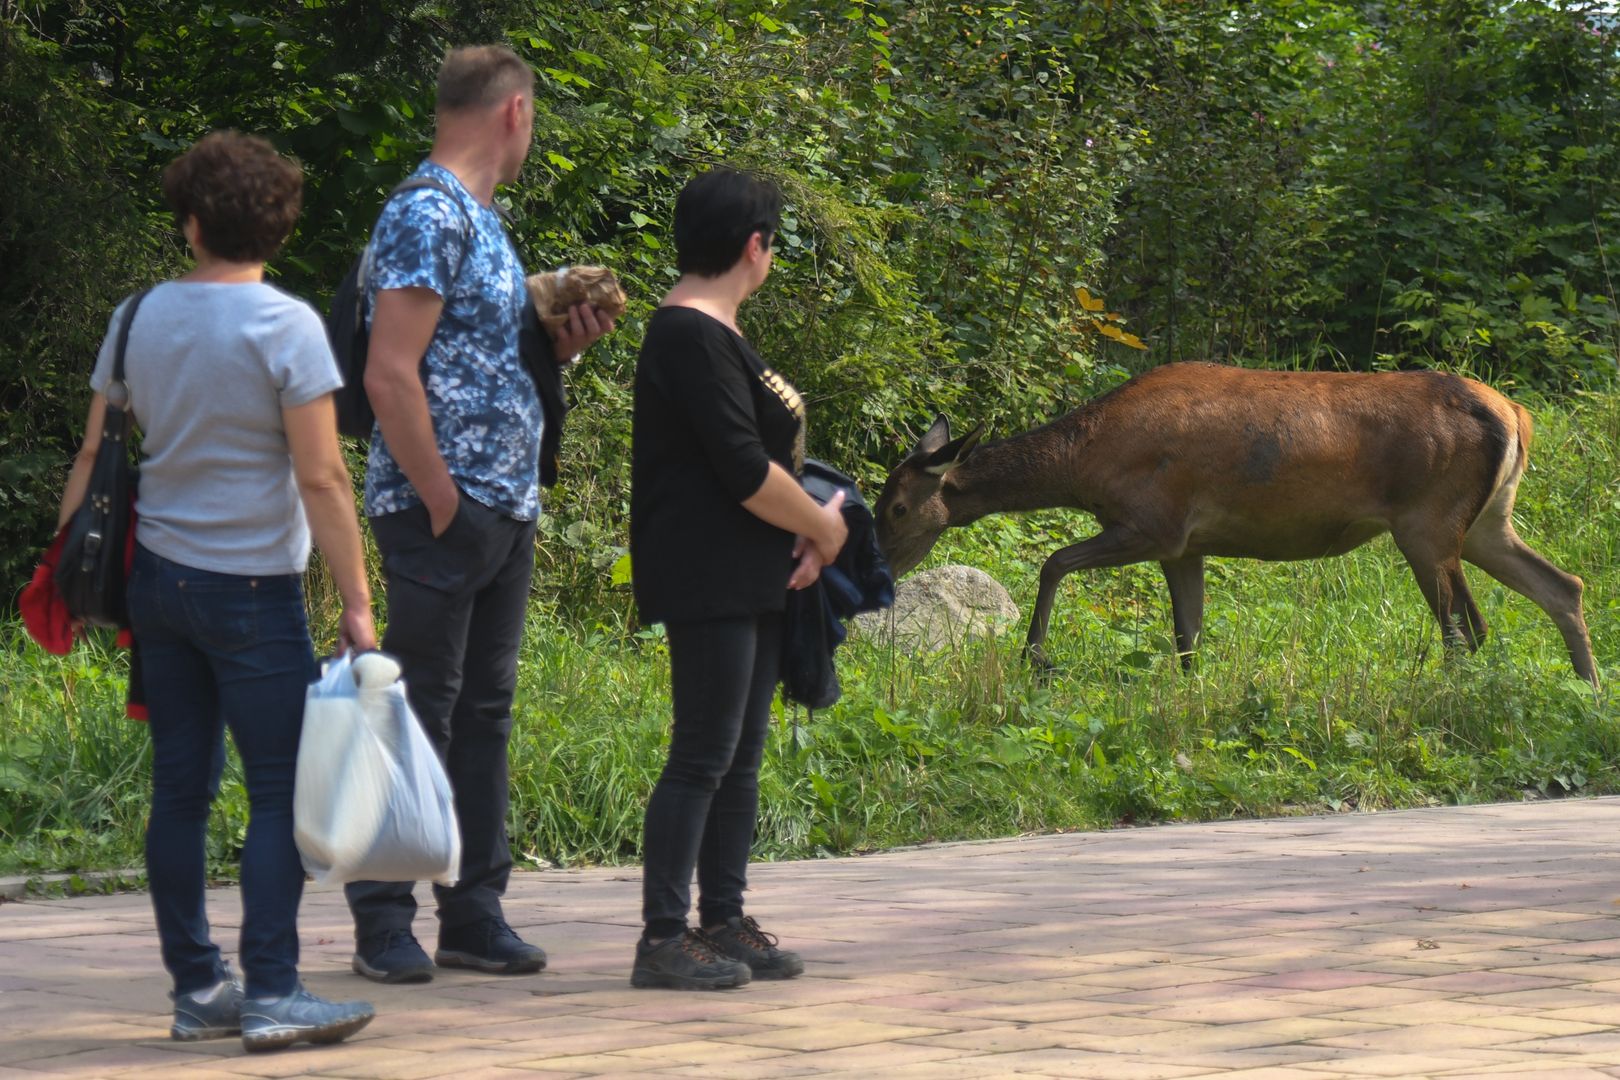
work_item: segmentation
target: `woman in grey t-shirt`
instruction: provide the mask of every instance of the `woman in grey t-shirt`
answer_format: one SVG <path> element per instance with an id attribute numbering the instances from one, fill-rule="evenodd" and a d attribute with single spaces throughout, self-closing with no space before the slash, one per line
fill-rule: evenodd
<path id="1" fill-rule="evenodd" d="M 293 789 L 305 691 L 317 674 L 301 583 L 314 534 L 344 602 L 339 635 L 349 649 L 376 647 L 351 483 L 337 443 L 332 393 L 341 383 L 320 319 L 308 305 L 263 282 L 264 265 L 291 232 L 301 204 L 302 172 L 261 138 L 216 131 L 166 168 L 163 189 L 196 259 L 194 270 L 150 290 L 134 314 L 125 361 L 125 380 L 142 441 L 136 554 L 127 592 L 131 626 L 139 646 L 153 746 L 153 796 L 147 834 L 147 869 L 165 965 L 174 980 L 174 1039 L 193 1040 L 240 1034 L 248 1050 L 270 1049 L 304 1040 L 332 1042 L 364 1027 L 374 1013 L 365 1002 L 330 1003 L 310 995 L 298 981 L 296 916 L 305 876 L 293 838 Z M 225 727 L 230 729 L 242 762 L 252 812 L 241 858 L 243 916 L 239 951 L 246 987 L 233 976 L 210 936 L 204 901 L 206 819 L 218 787 Z M 87 433 L 64 494 L 60 520 L 66 521 L 83 498 L 97 446 L 115 356 L 111 332 L 96 365 Z"/>

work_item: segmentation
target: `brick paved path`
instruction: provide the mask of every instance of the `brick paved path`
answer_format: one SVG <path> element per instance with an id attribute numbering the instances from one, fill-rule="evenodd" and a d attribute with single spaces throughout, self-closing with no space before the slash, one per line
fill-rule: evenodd
<path id="1" fill-rule="evenodd" d="M 793 1076 L 1175 1078 L 1218 1074 L 1255 1080 L 1322 1080 L 1326 1077 L 1620 1077 L 1620 799 L 1179 826 L 941 846 L 868 857 L 756 867 L 751 910 L 806 955 L 804 978 L 707 995 L 631 990 L 627 981 L 640 887 L 633 869 L 520 874 L 508 902 L 512 921 L 551 952 L 552 968 L 541 976 L 497 978 L 445 972 L 427 986 L 382 988 L 348 975 L 348 919 L 336 891 L 310 892 L 302 921 L 307 981 L 318 994 L 371 996 L 381 1015 L 361 1037 L 341 1046 L 245 1057 L 234 1040 L 183 1046 L 166 1041 L 165 987 L 146 898 L 140 895 L 0 905 L 0 1080 L 44 1075 L 225 1078 L 315 1075 L 355 1078 L 500 1077 L 516 1080 L 625 1074 L 729 1078 Z M 210 894 L 218 928 L 234 924 L 238 896 L 226 889 Z"/>

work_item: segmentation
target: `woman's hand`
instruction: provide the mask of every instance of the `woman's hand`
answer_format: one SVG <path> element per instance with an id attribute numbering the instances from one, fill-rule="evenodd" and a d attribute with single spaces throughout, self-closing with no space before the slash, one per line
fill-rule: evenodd
<path id="1" fill-rule="evenodd" d="M 796 590 L 807 588 L 818 580 L 824 565 L 816 546 L 800 535 L 796 540 L 792 555 L 798 561 L 788 582 L 789 589 Z"/>
<path id="2" fill-rule="evenodd" d="M 848 537 L 848 529 L 841 511 L 846 494 L 840 490 L 825 504 L 818 508 L 822 527 L 812 539 L 822 565 L 834 563 Z"/>
<path id="3" fill-rule="evenodd" d="M 359 653 L 377 649 L 377 641 L 370 606 L 357 609 L 345 608 L 340 615 L 338 652 Z"/>

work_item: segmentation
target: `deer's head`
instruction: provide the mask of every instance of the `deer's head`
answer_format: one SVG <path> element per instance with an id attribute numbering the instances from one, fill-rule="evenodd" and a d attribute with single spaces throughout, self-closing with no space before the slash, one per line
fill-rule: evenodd
<path id="1" fill-rule="evenodd" d="M 945 477 L 974 451 L 983 433 L 982 425 L 964 436 L 952 440 L 949 421 L 941 414 L 907 457 L 891 471 L 874 509 L 877 539 L 897 579 L 925 559 L 940 534 L 952 523 L 941 489 Z"/>

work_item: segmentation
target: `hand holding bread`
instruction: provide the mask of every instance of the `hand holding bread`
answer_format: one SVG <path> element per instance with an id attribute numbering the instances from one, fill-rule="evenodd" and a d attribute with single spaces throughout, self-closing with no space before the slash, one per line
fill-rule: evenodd
<path id="1" fill-rule="evenodd" d="M 584 303 L 594 306 L 599 314 L 615 320 L 625 312 L 627 297 L 612 270 L 602 266 L 575 266 L 531 275 L 525 281 L 541 322 L 555 335 L 567 324 L 570 310 L 575 304 Z"/>

